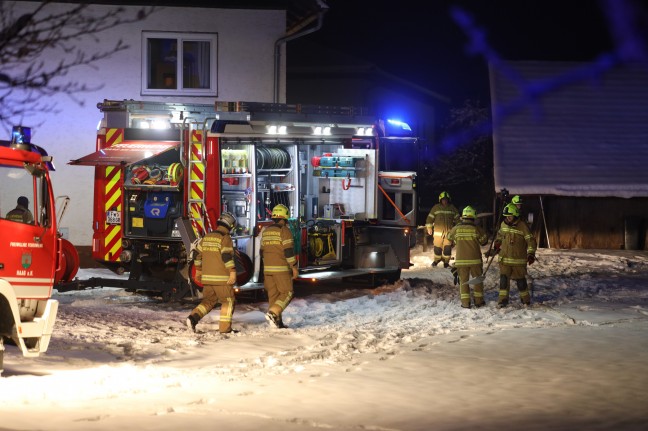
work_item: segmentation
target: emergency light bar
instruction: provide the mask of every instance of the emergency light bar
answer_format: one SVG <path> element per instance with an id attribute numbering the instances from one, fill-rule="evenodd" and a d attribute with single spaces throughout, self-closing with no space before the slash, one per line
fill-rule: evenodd
<path id="1" fill-rule="evenodd" d="M 22 126 L 13 126 L 12 131 L 12 139 L 11 141 L 12 145 L 31 144 L 31 128 Z"/>

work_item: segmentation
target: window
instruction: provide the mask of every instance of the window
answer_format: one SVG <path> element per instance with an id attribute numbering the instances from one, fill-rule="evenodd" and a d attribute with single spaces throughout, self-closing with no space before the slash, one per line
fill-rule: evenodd
<path id="1" fill-rule="evenodd" d="M 30 224 L 35 224 L 48 227 L 51 223 L 49 195 L 49 188 L 43 171 L 34 168 L 33 174 L 23 167 L 0 165 L 0 182 L 5 186 L 0 193 L 0 218 L 9 221 Z M 35 213 L 31 213 L 35 208 L 39 210 Z"/>
<path id="2" fill-rule="evenodd" d="M 206 33 L 143 32 L 142 45 L 143 58 L 142 65 L 142 95 L 167 95 L 176 94 L 180 95 L 217 96 L 217 81 L 216 76 L 217 66 L 217 34 Z"/>

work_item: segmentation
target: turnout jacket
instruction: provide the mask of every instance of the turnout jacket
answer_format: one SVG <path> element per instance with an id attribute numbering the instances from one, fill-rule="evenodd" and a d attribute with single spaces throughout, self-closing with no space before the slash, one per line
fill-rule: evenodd
<path id="1" fill-rule="evenodd" d="M 207 234 L 202 238 L 197 247 L 197 255 L 194 260 L 195 268 L 202 270 L 202 283 L 211 285 L 226 284 L 228 280 L 231 271 L 235 271 L 234 252 L 232 239 L 227 229 L 223 226 L 219 226 L 216 230 Z"/>
<path id="2" fill-rule="evenodd" d="M 17 207 L 12 210 L 8 212 L 5 218 L 8 220 L 20 222 L 25 223 L 30 223 L 30 224 L 34 222 L 33 215 L 29 209 L 21 205 L 17 205 Z"/>
<path id="3" fill-rule="evenodd" d="M 275 223 L 264 228 L 261 233 L 261 254 L 263 261 L 265 274 L 288 273 L 292 273 L 292 268 L 297 266 L 297 262 L 294 250 L 294 241 L 292 233 L 286 224 L 283 225 Z"/>
<path id="4" fill-rule="evenodd" d="M 504 222 L 502 222 L 496 238 L 496 244 L 500 244 L 501 250 L 499 254 L 499 263 L 512 266 L 527 266 L 527 255 L 535 255 L 537 245 L 534 237 L 531 233 L 527 224 L 522 220 L 517 220 L 513 225 L 509 225 Z"/>
<path id="5" fill-rule="evenodd" d="M 447 233 L 459 220 L 460 217 L 458 209 L 454 205 L 450 203 L 446 206 L 440 203 L 438 203 L 432 207 L 426 219 L 426 228 L 430 228 L 435 227 L 435 232 L 443 232 Z"/>
<path id="6" fill-rule="evenodd" d="M 455 266 L 459 266 L 482 265 L 482 259 L 481 246 L 487 244 L 488 237 L 480 226 L 475 225 L 473 221 L 463 220 L 462 222 L 451 229 L 447 236 L 448 240 L 456 244 L 455 259 Z"/>

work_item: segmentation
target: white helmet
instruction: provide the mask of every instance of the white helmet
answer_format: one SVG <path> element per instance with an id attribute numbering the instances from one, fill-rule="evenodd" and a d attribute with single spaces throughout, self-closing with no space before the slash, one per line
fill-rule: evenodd
<path id="1" fill-rule="evenodd" d="M 223 212 L 217 222 L 223 225 L 231 231 L 237 227 L 237 221 L 236 219 L 231 213 L 227 212 Z"/>

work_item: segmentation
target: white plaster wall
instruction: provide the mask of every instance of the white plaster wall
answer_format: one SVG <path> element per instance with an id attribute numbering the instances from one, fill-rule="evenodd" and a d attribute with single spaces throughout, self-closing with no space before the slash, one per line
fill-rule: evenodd
<path id="1" fill-rule="evenodd" d="M 70 166 L 66 162 L 96 151 L 96 128 L 101 116 L 95 105 L 105 99 L 129 99 L 155 101 L 204 103 L 210 104 L 216 101 L 251 101 L 272 102 L 274 87 L 274 42 L 285 35 L 285 12 L 269 10 L 244 10 L 168 7 L 159 10 L 145 20 L 128 26 L 123 26 L 95 35 L 97 39 L 88 37 L 79 40 L 75 45 L 90 53 L 99 49 L 114 46 L 118 39 L 123 39 L 131 48 L 96 64 L 96 69 L 87 67 L 73 70 L 64 79 L 85 83 L 90 88 L 102 88 L 74 96 L 82 105 L 65 95 L 53 96 L 48 102 L 56 104 L 56 109 L 33 117 L 15 118 L 14 123 L 33 127 L 33 142 L 45 148 L 54 158 L 56 170 L 52 175 L 55 195 L 67 195 L 72 199 L 61 225 L 69 231 L 69 239 L 77 246 L 91 246 L 94 167 Z M 141 31 L 218 32 L 218 97 L 177 97 L 141 96 Z M 6 2 L 5 6 L 13 6 L 16 13 L 33 10 L 37 2 Z M 285 50 L 283 46 L 280 88 L 285 88 Z M 125 16 L 135 15 L 140 6 L 126 6 Z M 69 5 L 53 4 L 46 10 L 54 12 Z M 57 61 L 57 53 L 50 53 L 44 60 Z M 113 7 L 95 5 L 93 10 L 99 12 Z M 279 96 L 285 100 L 285 92 Z"/>

